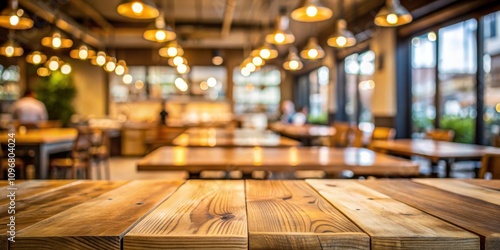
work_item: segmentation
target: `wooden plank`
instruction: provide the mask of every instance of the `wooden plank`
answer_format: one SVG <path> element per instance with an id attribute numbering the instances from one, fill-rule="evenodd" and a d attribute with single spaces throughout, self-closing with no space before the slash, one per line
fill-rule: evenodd
<path id="1" fill-rule="evenodd" d="M 500 180 L 493 180 L 475 179 L 463 179 L 462 181 L 476 185 L 500 191 Z"/>
<path id="2" fill-rule="evenodd" d="M 460 180 L 453 180 L 425 179 L 416 179 L 412 181 L 434 187 L 450 192 L 462 195 L 492 203 L 500 206 L 500 192 L 486 188 L 467 183 Z"/>
<path id="3" fill-rule="evenodd" d="M 69 209 L 18 232 L 16 243 L 10 245 L 11 249 L 29 249 L 49 247 L 53 249 L 120 249 L 122 237 L 137 221 L 163 201 L 181 185 L 183 181 L 160 181 L 134 181 L 104 194 L 94 199 Z"/>
<path id="4" fill-rule="evenodd" d="M 448 192 L 432 187 L 406 180 L 402 180 L 396 181 L 392 180 L 363 181 L 362 184 L 402 202 L 447 221 L 459 226 L 480 236 L 482 249 L 500 249 L 500 206 L 480 200 Z"/>
<path id="5" fill-rule="evenodd" d="M 196 180 L 190 180 L 181 187 L 168 199 L 137 224 L 124 238 L 124 249 L 144 249 L 147 245 L 148 249 L 182 248 L 187 249 L 219 249 L 223 248 L 248 249 L 246 209 L 245 204 L 244 182 L 240 180 L 233 181 L 225 180 L 216 181 Z"/>
<path id="6" fill-rule="evenodd" d="M 409 248 L 418 249 L 479 249 L 479 238 L 475 235 L 398 201 L 351 180 L 307 180 L 307 182 L 332 204 L 368 234 L 371 238 L 371 249 L 405 249 Z"/>
<path id="7" fill-rule="evenodd" d="M 63 188 L 64 186 L 74 182 L 77 180 L 59 180 L 41 181 L 35 180 L 33 181 L 27 181 L 19 183 L 16 180 L 14 188 L 17 188 L 16 193 L 16 199 L 24 199 L 40 193 L 59 188 Z M 0 191 L 0 206 L 7 204 L 10 202 L 8 195 L 10 191 L 3 187 Z"/>
<path id="8" fill-rule="evenodd" d="M 23 199 L 16 200 L 15 215 L 16 231 L 19 231 L 54 215 L 64 211 L 67 209 L 99 196 L 104 193 L 123 185 L 127 182 L 125 181 L 116 181 L 112 182 L 106 181 L 79 181 L 66 185 L 61 188 L 50 190 L 41 194 Z M 0 224 L 5 225 L 9 223 L 11 215 L 6 212 L 0 214 Z M 0 242 L 4 242 L 5 246 L 0 244 L 0 249 L 7 249 L 7 233 L 2 231 L 0 234 Z M 0 211 L 8 211 L 9 204 L 0 206 Z"/>
<path id="9" fill-rule="evenodd" d="M 303 181 L 268 181 L 246 180 L 246 186 L 249 238 L 250 249 L 313 249 L 334 248 L 369 249 L 369 237 L 365 234 L 343 215 L 320 196 Z"/>

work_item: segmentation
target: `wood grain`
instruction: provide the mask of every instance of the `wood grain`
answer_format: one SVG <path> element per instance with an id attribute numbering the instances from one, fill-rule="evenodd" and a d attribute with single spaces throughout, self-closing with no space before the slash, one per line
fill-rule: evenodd
<path id="1" fill-rule="evenodd" d="M 378 181 L 370 181 L 360 182 L 364 185 L 425 212 L 452 223 L 459 226 L 480 236 L 482 249 L 500 249 L 500 206 L 480 200 L 448 192 L 432 187 L 406 180 L 380 180 Z"/>
<path id="2" fill-rule="evenodd" d="M 371 238 L 371 249 L 405 249 L 409 248 L 418 249 L 479 249 L 479 238 L 475 235 L 448 223 L 438 219 L 419 210 L 400 202 L 351 180 L 307 180 L 307 182 L 332 204 L 368 234 Z"/>
<path id="3" fill-rule="evenodd" d="M 26 181 L 20 183 L 16 182 L 15 188 L 17 188 L 16 193 L 16 199 L 24 199 L 44 192 L 53 190 L 59 188 L 64 188 L 64 186 L 72 183 L 77 180 L 51 180 L 49 181 Z M 10 192 L 5 188 L 0 188 L 0 206 L 7 204 L 11 201 L 9 199 L 6 195 Z"/>
<path id="4" fill-rule="evenodd" d="M 463 179 L 462 181 L 472 184 L 495 190 L 500 191 L 500 181 L 496 181 L 480 179 Z"/>
<path id="5" fill-rule="evenodd" d="M 78 131 L 73 128 L 49 128 L 45 129 L 28 129 L 27 133 L 25 134 L 16 133 L 16 144 L 30 144 L 53 143 L 65 141 L 74 141 L 77 137 Z M 8 138 L 7 132 L 0 134 L 0 142 L 7 142 Z"/>
<path id="6" fill-rule="evenodd" d="M 150 249 L 180 248 L 189 249 L 218 249 L 222 248 L 241 249 L 247 249 L 247 222 L 245 206 L 244 182 L 240 180 L 236 181 L 220 180 L 221 181 L 189 180 L 179 190 L 154 210 L 124 236 L 124 249 L 142 249 L 146 246 Z"/>
<path id="7" fill-rule="evenodd" d="M 78 205 L 18 232 L 15 244 L 11 244 L 11 249 L 49 249 L 120 249 L 122 237 L 137 221 L 163 201 L 181 185 L 183 181 L 133 181 L 125 185 L 115 189 L 85 203 Z"/>
<path id="8" fill-rule="evenodd" d="M 460 180 L 447 180 L 445 181 L 437 179 L 416 179 L 412 181 L 434 187 L 450 192 L 462 195 L 492 203 L 500 206 L 500 192 L 491 189 L 485 188 L 464 182 Z"/>
<path id="9" fill-rule="evenodd" d="M 16 222 L 16 230 L 19 231 L 54 215 L 98 196 L 108 191 L 118 187 L 126 183 L 126 181 L 116 181 L 112 182 L 106 181 L 78 181 L 64 186 L 60 188 L 41 193 L 41 194 L 22 199 L 16 200 Z M 8 224 L 10 215 L 6 212 L 0 214 L 0 225 Z M 0 242 L 7 242 L 7 235 L 3 230 L 0 234 Z M 9 205 L 0 205 L 0 211 L 7 211 Z M 6 246 L 0 244 L 0 249 L 5 249 Z"/>
<path id="10" fill-rule="evenodd" d="M 348 219 L 321 197 L 303 181 L 266 181 L 246 180 L 246 187 L 249 236 L 250 249 L 313 249 L 334 248 L 369 249 L 369 238 Z"/>
<path id="11" fill-rule="evenodd" d="M 246 173 L 258 170 L 281 172 L 288 172 L 302 170 L 322 170 L 331 173 L 339 173 L 345 170 L 350 170 L 359 175 L 394 176 L 416 176 L 419 172 L 417 164 L 407 160 L 373 152 L 367 149 L 357 148 L 348 148 L 342 149 L 323 147 L 299 147 L 277 148 L 245 147 L 229 148 L 219 147 L 203 148 L 181 147 L 160 147 L 137 162 L 138 170 L 157 170 L 188 171 L 192 173 L 198 173 L 204 170 L 221 170 L 225 171 L 238 170 Z"/>

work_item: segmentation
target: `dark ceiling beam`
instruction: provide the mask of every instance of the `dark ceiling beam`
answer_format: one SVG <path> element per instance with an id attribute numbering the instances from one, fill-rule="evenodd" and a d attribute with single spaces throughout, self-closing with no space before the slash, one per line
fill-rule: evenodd
<path id="1" fill-rule="evenodd" d="M 86 2 L 82 0 L 71 0 L 70 3 L 72 4 L 82 11 L 82 12 L 88 16 L 105 31 L 109 31 L 113 29 L 114 28 L 112 24 L 107 21 L 97 10 Z"/>
<path id="2" fill-rule="evenodd" d="M 60 11 L 59 10 L 59 6 L 57 6 L 57 2 L 53 2 L 56 4 L 50 6 L 46 4 L 41 1 L 23 0 L 19 0 L 19 3 L 26 9 L 32 12 L 38 16 L 51 23 L 61 30 L 69 34 L 78 39 L 79 39 L 92 46 L 100 48 L 104 47 L 104 44 L 99 37 L 91 32 L 85 30 L 88 30 L 79 24 L 70 17 Z"/>
<path id="3" fill-rule="evenodd" d="M 223 25 L 222 23 L 221 37 L 224 38 L 228 36 L 231 30 L 231 26 L 233 19 L 234 12 L 236 5 L 236 0 L 226 0 L 226 4 L 224 14 Z"/>

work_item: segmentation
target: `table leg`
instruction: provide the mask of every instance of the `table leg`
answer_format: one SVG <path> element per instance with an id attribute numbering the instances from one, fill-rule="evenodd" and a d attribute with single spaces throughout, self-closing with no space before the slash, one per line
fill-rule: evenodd
<path id="1" fill-rule="evenodd" d="M 35 160 L 36 164 L 38 164 L 37 178 L 42 179 L 48 179 L 49 166 L 49 153 L 46 147 L 42 145 L 41 145 L 39 149 L 40 150 L 37 150 L 36 154 L 38 157 L 35 157 Z M 36 160 L 36 158 L 38 158 L 38 160 Z"/>
<path id="2" fill-rule="evenodd" d="M 195 173 L 191 172 L 189 174 L 189 179 L 200 179 L 200 172 Z"/>
<path id="3" fill-rule="evenodd" d="M 446 159 L 444 160 L 445 164 L 445 167 L 446 173 L 445 177 L 448 178 L 450 178 L 451 174 L 451 167 L 454 162 L 454 159 Z"/>

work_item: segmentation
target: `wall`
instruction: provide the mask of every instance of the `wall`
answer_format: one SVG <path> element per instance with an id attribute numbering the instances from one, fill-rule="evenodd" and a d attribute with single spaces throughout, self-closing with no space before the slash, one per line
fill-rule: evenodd
<path id="1" fill-rule="evenodd" d="M 369 48 L 376 54 L 375 72 L 373 78 L 375 85 L 372 103 L 372 112 L 375 117 L 394 117 L 396 114 L 396 40 L 396 33 L 394 28 L 380 28 L 370 42 Z"/>
<path id="2" fill-rule="evenodd" d="M 72 74 L 74 83 L 77 89 L 77 95 L 74 101 L 74 105 L 77 113 L 88 116 L 88 115 L 92 115 L 96 117 L 103 117 L 106 113 L 107 91 L 107 73 L 102 68 L 93 65 L 88 61 L 73 60 L 66 58 L 64 59 L 69 62 L 72 67 Z"/>

